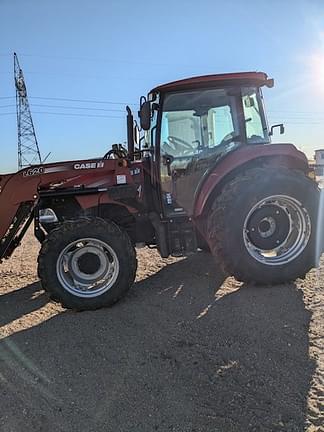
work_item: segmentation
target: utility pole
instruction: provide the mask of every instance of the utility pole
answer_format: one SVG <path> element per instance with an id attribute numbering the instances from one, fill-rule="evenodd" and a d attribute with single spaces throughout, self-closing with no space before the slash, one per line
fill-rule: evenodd
<path id="1" fill-rule="evenodd" d="M 16 107 L 17 117 L 18 139 L 18 169 L 19 169 L 36 164 L 41 164 L 42 162 L 41 156 L 35 131 L 30 109 L 28 100 L 27 91 L 22 69 L 20 67 L 17 55 L 14 52 L 14 74 L 16 93 Z"/>

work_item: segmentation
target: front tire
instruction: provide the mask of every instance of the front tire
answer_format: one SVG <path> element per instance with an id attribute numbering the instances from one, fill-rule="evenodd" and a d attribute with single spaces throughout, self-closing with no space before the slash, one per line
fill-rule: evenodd
<path id="1" fill-rule="evenodd" d="M 135 278 L 137 264 L 135 251 L 127 234 L 112 222 L 108 222 L 98 218 L 84 218 L 65 222 L 50 232 L 43 244 L 38 259 L 38 270 L 42 286 L 52 299 L 61 303 L 64 307 L 76 310 L 91 310 L 112 305 L 125 295 L 133 283 Z"/>
<path id="2" fill-rule="evenodd" d="M 264 167 L 251 169 L 233 179 L 223 189 L 222 193 L 216 198 L 208 222 L 208 234 L 211 250 L 226 272 L 240 281 L 261 284 L 276 284 L 294 280 L 300 277 L 304 277 L 309 270 L 316 265 L 316 235 L 319 192 L 317 185 L 302 173 L 283 168 Z"/>

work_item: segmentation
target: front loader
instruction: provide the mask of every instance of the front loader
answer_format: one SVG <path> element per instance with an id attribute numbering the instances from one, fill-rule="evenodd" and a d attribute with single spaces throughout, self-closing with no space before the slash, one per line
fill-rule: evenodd
<path id="1" fill-rule="evenodd" d="M 42 245 L 38 261 L 38 270 L 42 285 L 52 299 L 59 301 L 66 307 L 78 310 L 93 309 L 113 304 L 124 295 L 133 283 L 136 273 L 136 244 L 157 248 L 162 257 L 189 255 L 201 248 L 211 252 L 227 274 L 235 276 L 240 281 L 259 284 L 277 284 L 303 277 L 317 264 L 323 248 L 318 240 L 319 200 L 320 194 L 305 156 L 291 144 L 271 144 L 270 140 L 274 127 L 283 125 L 276 125 L 269 130 L 263 104 L 262 87 L 273 87 L 273 81 L 260 71 L 189 78 L 155 87 L 141 102 L 139 114 L 142 136 L 128 106 L 127 125 L 128 149 L 117 144 L 101 158 L 63 162 L 33 166 L 12 174 L 0 176 L 0 258 L 8 258 L 19 244 L 29 225 L 33 222 L 35 235 Z"/>

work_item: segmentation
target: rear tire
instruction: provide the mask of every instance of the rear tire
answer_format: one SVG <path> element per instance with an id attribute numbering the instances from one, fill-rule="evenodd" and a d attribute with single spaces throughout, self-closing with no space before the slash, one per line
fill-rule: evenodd
<path id="1" fill-rule="evenodd" d="M 215 200 L 208 222 L 208 239 L 213 254 L 220 263 L 226 273 L 234 276 L 239 281 L 261 284 L 277 284 L 293 280 L 305 276 L 308 271 L 317 264 L 316 247 L 316 235 L 319 193 L 317 185 L 302 173 L 281 167 L 277 168 L 266 167 L 251 169 L 233 179 L 223 189 L 222 193 Z"/>
<path id="2" fill-rule="evenodd" d="M 38 259 L 38 271 L 42 286 L 52 299 L 61 303 L 64 307 L 76 310 L 91 310 L 112 305 L 124 296 L 134 282 L 137 267 L 136 254 L 128 235 L 112 222 L 108 222 L 98 218 L 85 218 L 81 219 L 63 222 L 60 226 L 52 230 L 43 243 Z"/>

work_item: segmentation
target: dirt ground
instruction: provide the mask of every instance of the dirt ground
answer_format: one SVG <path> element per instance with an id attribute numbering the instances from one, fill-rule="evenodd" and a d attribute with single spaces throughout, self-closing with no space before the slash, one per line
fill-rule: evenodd
<path id="1" fill-rule="evenodd" d="M 306 280 L 281 286 L 260 288 L 240 284 L 231 278 L 225 279 L 208 254 L 200 253 L 185 259 L 161 259 L 155 251 L 143 249 L 138 252 L 139 266 L 137 281 L 126 298 L 112 308 L 91 312 L 76 313 L 67 311 L 48 301 L 37 280 L 36 269 L 37 245 L 30 234 L 12 258 L 0 266 L 0 432 L 58 431 L 167 432 L 324 431 L 324 374 L 323 341 L 324 271 L 311 271 Z"/>

